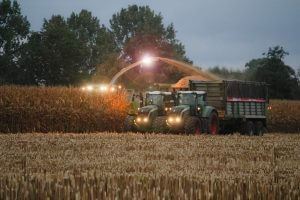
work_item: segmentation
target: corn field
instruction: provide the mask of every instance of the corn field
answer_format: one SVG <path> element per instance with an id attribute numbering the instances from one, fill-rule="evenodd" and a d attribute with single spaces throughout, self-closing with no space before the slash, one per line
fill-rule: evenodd
<path id="1" fill-rule="evenodd" d="M 273 131 L 284 132 L 300 132 L 300 101 L 277 100 L 273 100 L 270 102 L 271 110 L 269 110 L 268 122 L 269 130 L 275 132 Z"/>
<path id="2" fill-rule="evenodd" d="M 136 134 L 130 133 L 122 134 L 103 132 L 105 133 L 75 134 L 62 134 L 58 133 L 46 134 L 6 134 L 0 135 L 0 199 L 140 199 L 295 199 L 300 199 L 300 134 L 268 134 L 262 137 L 248 137 L 237 134 L 225 136 L 190 136 L 151 134 Z"/>
<path id="3" fill-rule="evenodd" d="M 51 88 L 29 87 L 5 86 L 0 88 L 0 132 L 5 133 L 43 132 L 82 132 L 105 131 L 118 131 L 122 130 L 122 126 L 127 112 L 127 101 L 125 93 L 121 91 L 104 95 L 96 92 L 92 93 L 83 92 L 78 88 L 55 87 Z"/>
<path id="4" fill-rule="evenodd" d="M 84 92 L 77 88 L 54 87 L 50 88 L 27 87 L 7 86 L 2 86 L 0 89 L 0 133 L 52 132 L 79 132 L 112 131 L 121 131 L 123 127 L 123 123 L 127 112 L 128 102 L 126 102 L 126 96 L 125 92 L 119 92 L 107 94 L 101 94 L 97 92 L 91 93 Z M 268 119 L 268 129 L 272 132 L 300 132 L 300 101 L 275 100 L 271 100 L 270 104 L 272 108 L 269 112 Z"/>

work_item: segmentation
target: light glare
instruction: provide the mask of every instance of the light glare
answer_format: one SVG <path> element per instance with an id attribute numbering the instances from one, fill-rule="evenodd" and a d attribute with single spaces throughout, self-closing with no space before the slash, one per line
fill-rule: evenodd
<path id="1" fill-rule="evenodd" d="M 107 91 L 108 87 L 107 89 L 107 86 L 103 85 L 101 86 L 100 87 L 100 91 Z"/>
<path id="2" fill-rule="evenodd" d="M 89 85 L 89 87 L 88 85 L 86 89 L 89 91 L 92 91 L 93 90 L 93 86 Z"/>
<path id="3" fill-rule="evenodd" d="M 147 66 L 150 66 L 152 64 L 153 60 L 151 57 L 147 56 L 145 56 L 142 60 L 143 64 Z"/>

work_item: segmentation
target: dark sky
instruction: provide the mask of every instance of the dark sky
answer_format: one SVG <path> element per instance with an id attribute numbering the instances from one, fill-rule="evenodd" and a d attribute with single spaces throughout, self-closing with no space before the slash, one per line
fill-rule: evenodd
<path id="1" fill-rule="evenodd" d="M 280 45 L 291 54 L 284 61 L 295 69 L 300 67 L 300 0 L 184 0 L 115 0 L 17 0 L 21 5 L 22 13 L 27 16 L 33 30 L 39 30 L 43 22 L 43 18 L 49 19 L 53 14 L 60 14 L 67 17 L 73 12 L 80 12 L 81 9 L 86 9 L 90 11 L 99 18 L 101 23 L 109 27 L 109 20 L 113 14 L 126 7 L 131 4 L 148 5 L 157 13 L 161 13 L 164 19 L 165 25 L 173 23 L 177 32 L 177 37 L 186 47 L 187 56 L 194 61 L 194 64 L 204 68 L 217 65 L 243 69 L 246 62 L 254 58 L 261 57 L 262 53 L 267 51 L 270 46 Z"/>

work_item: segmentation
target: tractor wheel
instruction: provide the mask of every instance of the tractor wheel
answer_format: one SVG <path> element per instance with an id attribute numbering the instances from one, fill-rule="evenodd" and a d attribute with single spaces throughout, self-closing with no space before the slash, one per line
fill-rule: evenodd
<path id="1" fill-rule="evenodd" d="M 153 122 L 152 127 L 153 132 L 156 133 L 166 133 L 168 129 L 166 122 L 166 117 L 164 116 L 159 116 L 161 117 L 156 117 Z"/>
<path id="2" fill-rule="evenodd" d="M 134 121 L 135 117 L 133 116 L 128 115 L 125 120 L 124 127 L 126 132 L 136 132 L 136 127 L 135 129 Z"/>
<path id="3" fill-rule="evenodd" d="M 266 133 L 266 128 L 264 126 L 262 121 L 257 121 L 255 124 L 255 130 L 254 134 L 258 136 L 263 136 L 264 133 Z"/>
<path id="4" fill-rule="evenodd" d="M 187 117 L 184 122 L 184 130 L 186 134 L 201 134 L 201 121 L 196 117 Z"/>
<path id="5" fill-rule="evenodd" d="M 217 135 L 219 132 L 219 121 L 218 116 L 216 112 L 212 112 L 209 117 L 208 122 L 208 133 L 212 135 Z"/>
<path id="6" fill-rule="evenodd" d="M 255 127 L 253 122 L 251 121 L 247 121 L 245 126 L 245 130 L 244 133 L 249 136 L 253 136 L 255 132 Z"/>

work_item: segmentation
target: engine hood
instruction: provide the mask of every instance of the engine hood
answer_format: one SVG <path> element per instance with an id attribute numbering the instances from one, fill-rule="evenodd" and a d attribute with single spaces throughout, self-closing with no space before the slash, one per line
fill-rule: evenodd
<path id="1" fill-rule="evenodd" d="M 153 105 L 149 105 L 147 106 L 141 107 L 139 110 L 138 114 L 142 114 L 143 115 L 147 114 L 151 111 L 159 108 L 157 107 L 159 106 Z"/>
<path id="2" fill-rule="evenodd" d="M 188 110 L 191 108 L 187 105 L 180 105 L 178 106 L 172 107 L 170 114 L 178 114 L 182 112 L 184 110 Z"/>

